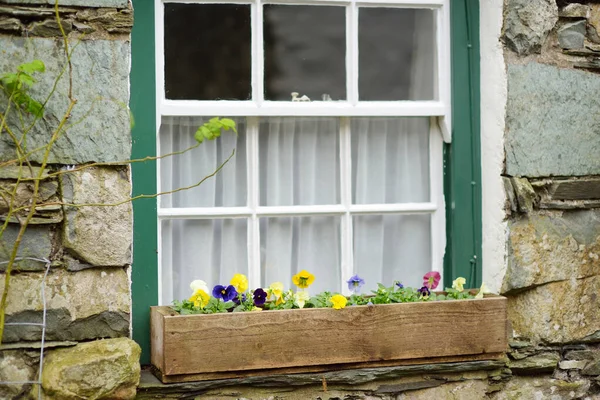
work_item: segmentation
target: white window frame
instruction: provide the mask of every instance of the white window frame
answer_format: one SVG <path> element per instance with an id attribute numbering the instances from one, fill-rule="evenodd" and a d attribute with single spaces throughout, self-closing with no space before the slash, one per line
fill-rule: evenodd
<path id="1" fill-rule="evenodd" d="M 241 207 L 162 208 L 159 195 L 157 206 L 158 218 L 158 273 L 160 278 L 163 271 L 162 260 L 161 221 L 172 219 L 210 219 L 243 218 L 248 219 L 248 277 L 250 287 L 260 287 L 260 233 L 259 218 L 274 216 L 294 216 L 328 215 L 341 217 L 341 287 L 345 294 L 350 294 L 344 281 L 354 274 L 352 219 L 353 215 L 384 214 L 431 214 L 431 270 L 443 273 L 443 260 L 446 241 L 445 224 L 445 208 L 443 188 L 443 142 L 450 142 L 451 123 L 450 50 L 450 29 L 449 0 L 255 0 L 251 1 L 229 0 L 155 0 L 157 124 L 156 140 L 157 154 L 161 154 L 159 134 L 162 116 L 234 116 L 247 117 L 246 133 L 248 174 L 247 206 Z M 164 55 L 164 5 L 168 3 L 209 4 L 242 4 L 251 6 L 251 70 L 252 101 L 216 101 L 170 100 L 165 98 Z M 309 5 L 327 5 L 346 6 L 346 101 L 327 101 L 295 102 L 269 101 L 264 99 L 264 54 L 262 33 L 264 4 Z M 436 12 L 436 100 L 428 101 L 358 101 L 358 7 L 386 7 L 431 9 Z M 283 116 L 328 116 L 340 118 L 340 205 L 288 206 L 260 206 L 259 195 L 258 135 L 260 117 L 278 117 Z M 429 157 L 430 163 L 430 201 L 418 203 L 376 204 L 352 204 L 351 167 L 350 118 L 359 116 L 382 117 L 430 117 Z M 161 191 L 160 159 L 157 163 L 158 190 Z M 159 284 L 159 298 L 162 302 L 162 289 Z"/>

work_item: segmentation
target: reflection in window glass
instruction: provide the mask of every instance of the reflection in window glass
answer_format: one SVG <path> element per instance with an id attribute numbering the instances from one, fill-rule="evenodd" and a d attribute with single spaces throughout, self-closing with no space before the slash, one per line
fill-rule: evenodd
<path id="1" fill-rule="evenodd" d="M 264 206 L 316 205 L 339 203 L 339 118 L 298 117 L 280 118 L 271 116 L 260 123 L 259 144 L 260 182 L 260 204 Z"/>
<path id="2" fill-rule="evenodd" d="M 436 63 L 435 50 L 435 14 L 434 10 L 390 8 L 360 8 L 359 13 L 359 99 L 370 101 L 417 100 L 433 100 L 438 95 L 434 92 Z"/>
<path id="3" fill-rule="evenodd" d="M 429 118 L 410 118 L 364 117 L 352 119 L 352 146 L 352 199 L 355 204 L 373 204 L 423 202 L 429 201 Z"/>
<path id="4" fill-rule="evenodd" d="M 236 272 L 248 275 L 247 219 L 243 218 L 236 219 L 194 220 L 177 219 L 173 220 L 162 220 L 161 225 L 161 238 L 162 244 L 161 265 L 162 305 L 170 305 L 173 299 L 181 300 L 190 297 L 190 282 L 197 279 L 203 279 L 211 289 L 216 284 L 226 284 Z"/>
<path id="5" fill-rule="evenodd" d="M 329 6 L 279 5 L 264 5 L 265 100 L 291 101 L 291 92 L 298 92 L 300 96 L 306 95 L 312 101 L 328 99 L 337 100 L 346 100 L 345 35 L 345 8 Z"/>
<path id="6" fill-rule="evenodd" d="M 262 286 L 266 287 L 274 282 L 282 282 L 286 288 L 296 288 L 292 282 L 292 276 L 304 269 L 314 274 L 316 279 L 309 289 L 311 294 L 327 290 L 335 292 L 340 290 L 341 241 L 340 230 L 340 218 L 331 216 L 313 216 L 309 217 L 294 217 L 262 218 L 260 222 L 261 254 L 261 266 Z"/>
<path id="7" fill-rule="evenodd" d="M 388 285 L 395 281 L 401 281 L 405 286 L 420 287 L 422 283 L 421 277 L 427 272 L 431 270 L 431 240 L 430 215 L 362 215 L 353 217 L 354 251 L 354 271 L 366 281 L 366 285 L 361 292 L 366 293 L 377 288 L 377 283 L 383 283 Z"/>
<path id="8" fill-rule="evenodd" d="M 164 12 L 165 94 L 167 99 L 182 100 L 246 100 L 251 98 L 251 44 L 250 5 L 228 4 L 174 4 L 166 3 Z"/>

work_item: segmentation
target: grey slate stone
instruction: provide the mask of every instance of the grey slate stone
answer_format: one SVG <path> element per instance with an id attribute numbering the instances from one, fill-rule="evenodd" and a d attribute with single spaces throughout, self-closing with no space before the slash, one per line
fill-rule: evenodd
<path id="1" fill-rule="evenodd" d="M 579 49 L 583 48 L 584 44 L 585 37 L 586 31 L 586 21 L 584 20 L 568 23 L 562 26 L 558 31 L 558 38 L 559 44 L 562 49 Z"/>
<path id="2" fill-rule="evenodd" d="M 566 18 L 587 18 L 590 12 L 590 8 L 588 5 L 576 3 L 571 3 L 562 8 L 559 12 L 559 17 Z"/>
<path id="3" fill-rule="evenodd" d="M 96 7 L 119 7 L 117 8 L 127 7 L 128 0 L 59 0 L 58 3 L 62 6 L 73 6 Z M 13 4 L 22 4 L 29 5 L 33 4 L 42 5 L 54 5 L 56 0 L 0 0 L 0 3 Z"/>
<path id="4" fill-rule="evenodd" d="M 49 259 L 52 252 L 52 243 L 53 237 L 52 228 L 45 226 L 32 225 L 28 226 L 16 256 L 21 257 L 44 258 Z M 9 260 L 9 256 L 12 249 L 12 244 L 15 242 L 20 226 L 10 223 L 0 239 L 0 267 L 0 271 L 4 271 L 6 267 L 5 262 Z M 40 271 L 45 269 L 45 263 L 31 260 L 22 260 L 17 263 L 15 268 L 24 271 Z"/>
<path id="5" fill-rule="evenodd" d="M 543 44 L 549 33 L 556 23 L 558 19 L 558 9 L 555 0 L 508 0 L 505 5 L 505 16 L 503 37 L 509 48 L 520 55 L 525 55 L 533 53 L 539 53 Z"/>
<path id="6" fill-rule="evenodd" d="M 596 111 L 600 109 L 600 76 L 583 71 L 563 69 L 536 63 L 531 63 L 524 65 L 508 65 L 507 133 L 505 142 L 506 158 L 506 171 L 508 175 L 534 177 L 595 175 L 600 174 L 600 114 Z"/>
<path id="7" fill-rule="evenodd" d="M 129 158 L 131 146 L 129 112 L 127 108 L 129 96 L 129 74 L 130 44 L 126 41 L 95 40 L 79 42 L 76 47 L 72 45 L 73 83 L 73 94 L 77 101 L 69 121 L 80 122 L 66 131 L 53 147 L 49 162 L 63 164 L 77 164 L 95 161 L 100 162 L 122 161 Z M 0 47 L 3 51 L 3 57 L 0 57 L 0 71 L 14 71 L 21 62 L 37 59 L 42 60 L 46 65 L 46 72 L 35 75 L 39 82 L 32 91 L 32 97 L 42 100 L 46 98 L 56 78 L 65 65 L 63 45 L 60 39 L 0 37 Z M 49 104 L 44 117 L 28 135 L 28 147 L 32 149 L 45 145 L 67 109 L 68 103 L 68 72 L 61 77 L 56 91 Z M 0 137 L 0 160 L 15 159 L 14 150 L 7 135 Z M 38 151 L 30 157 L 31 161 L 41 162 L 42 152 Z"/>

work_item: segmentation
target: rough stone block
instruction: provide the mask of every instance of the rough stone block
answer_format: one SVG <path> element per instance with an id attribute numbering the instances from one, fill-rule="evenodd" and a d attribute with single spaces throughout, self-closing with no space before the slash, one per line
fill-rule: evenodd
<path id="1" fill-rule="evenodd" d="M 95 161 L 102 162 L 122 161 L 129 159 L 131 144 L 129 111 L 127 107 L 129 96 L 130 43 L 122 40 L 95 40 L 72 43 L 73 87 L 73 95 L 77 102 L 68 121 L 78 122 L 67 129 L 53 146 L 49 159 L 49 163 L 68 164 L 77 164 Z M 0 72 L 15 71 L 19 64 L 37 59 L 46 63 L 46 72 L 34 74 L 38 80 L 31 92 L 33 98 L 44 100 L 50 92 L 55 80 L 66 65 L 62 40 L 42 38 L 24 38 L 1 36 L 0 41 Z M 69 74 L 67 71 L 60 79 L 56 90 L 45 111 L 44 118 L 38 122 L 28 134 L 28 149 L 36 149 L 47 144 L 51 135 L 65 114 L 69 103 L 68 96 Z M 15 159 L 14 148 L 7 134 L 0 137 L 0 161 Z M 43 157 L 43 151 L 37 151 L 29 157 L 31 161 L 40 162 Z M 14 115 L 8 120 L 13 126 L 17 126 Z M 18 127 L 16 135 L 20 135 Z"/>
<path id="2" fill-rule="evenodd" d="M 525 55 L 533 53 L 539 53 L 543 44 L 546 39 L 548 34 L 558 20 L 558 8 L 554 0 L 508 0 L 505 4 L 505 16 L 503 36 L 509 48 L 520 55 Z"/>
<path id="3" fill-rule="evenodd" d="M 577 369 L 582 369 L 586 366 L 587 362 L 587 361 L 568 360 L 564 360 L 559 362 L 559 368 L 564 370 Z"/>
<path id="4" fill-rule="evenodd" d="M 537 342 L 543 342 L 557 344 L 577 342 L 600 342 L 600 314 L 598 310 L 600 306 L 600 276 L 596 275 L 588 278 L 578 279 L 574 278 L 570 280 L 550 283 L 508 297 L 508 318 L 511 322 L 513 330 L 516 336 L 529 338 Z"/>
<path id="5" fill-rule="evenodd" d="M 574 399 L 585 398 L 590 388 L 590 383 L 586 380 L 578 380 L 568 381 L 540 376 L 542 377 L 516 377 L 510 380 L 502 390 L 490 396 L 492 400 L 540 399 L 547 399 L 552 400 L 557 399 Z"/>
<path id="6" fill-rule="evenodd" d="M 75 341 L 95 339 L 105 337 L 120 337 L 129 335 L 130 292 L 128 274 L 122 269 L 110 269 L 106 270 L 92 269 L 73 273 L 56 268 L 48 275 L 45 286 L 47 318 L 46 340 Z M 12 275 L 8 297 L 7 322 L 41 322 L 42 318 L 43 303 L 40 289 L 44 273 L 24 273 Z M 7 326 L 3 341 L 7 343 L 22 340 L 32 341 L 41 339 L 41 331 L 39 327 Z M 4 277 L 0 276 L 0 294 L 4 289 Z"/>
<path id="7" fill-rule="evenodd" d="M 39 358 L 31 356 L 23 352 L 13 350 L 11 351 L 0 351 L 0 382 L 23 382 L 35 380 L 39 363 Z M 0 384 L 0 398 L 5 399 L 22 399 L 27 398 L 27 394 L 33 385 L 22 383 L 16 383 L 14 384 Z"/>
<path id="8" fill-rule="evenodd" d="M 33 226 L 28 226 L 18 251 L 17 257 L 22 258 L 29 257 L 39 259 L 50 259 L 53 249 L 54 234 L 52 228 L 48 226 Z M 20 225 L 9 224 L 0 239 L 0 271 L 4 271 L 6 267 L 6 263 L 9 259 L 20 228 Z M 27 259 L 21 259 L 15 265 L 15 269 L 22 271 L 40 271 L 45 269 L 45 263 L 42 261 L 38 261 Z"/>
<path id="9" fill-rule="evenodd" d="M 584 20 L 568 23 L 562 26 L 558 31 L 558 38 L 559 44 L 562 49 L 579 49 L 583 48 L 586 32 L 586 21 Z"/>
<path id="10" fill-rule="evenodd" d="M 509 222 L 508 255 L 507 269 L 501 291 L 505 293 L 516 292 L 551 282 L 564 281 L 569 281 L 573 279 L 581 279 L 600 275 L 600 210 L 583 210 L 579 211 L 570 211 L 540 212 Z"/>
<path id="11" fill-rule="evenodd" d="M 0 221 L 5 221 L 8 216 L 9 209 L 14 210 L 9 220 L 14 223 L 18 223 L 26 218 L 33 195 L 34 186 L 32 182 L 28 182 L 16 184 L 16 181 L 8 180 L 0 180 L 0 191 L 6 194 L 10 193 L 15 195 L 6 195 L 0 198 Z M 57 193 L 59 183 L 55 180 L 47 180 L 40 182 L 37 194 L 36 211 L 33 217 L 29 222 L 29 225 L 40 224 L 55 224 L 62 221 L 62 210 L 59 204 L 60 200 Z"/>
<path id="12" fill-rule="evenodd" d="M 538 202 L 537 196 L 532 186 L 529 181 L 525 178 L 520 178 L 515 177 L 511 178 L 513 190 L 514 190 L 519 211 L 524 213 L 528 213 L 534 211 L 534 205 Z"/>
<path id="13" fill-rule="evenodd" d="M 505 143 L 506 155 L 506 170 L 508 175 L 532 177 L 593 175 L 600 174 L 600 163 L 597 158 L 600 153 L 600 113 L 596 112 L 600 107 L 600 75 L 576 70 L 561 69 L 556 67 L 534 63 L 524 65 L 509 65 L 508 70 L 507 135 Z"/>
<path id="14" fill-rule="evenodd" d="M 590 8 L 587 4 L 571 3 L 560 9 L 559 13 L 559 17 L 566 18 L 586 18 L 589 16 Z"/>
<path id="15" fill-rule="evenodd" d="M 141 350 L 138 344 L 127 338 L 118 338 L 85 343 L 81 343 L 74 347 L 49 351 L 44 361 L 42 377 L 42 386 L 46 399 L 50 400 L 67 399 L 106 399 L 117 400 L 134 399 L 136 395 L 136 388 L 139 383 L 141 371 L 139 361 Z"/>
<path id="16" fill-rule="evenodd" d="M 63 6 L 71 6 L 94 7 L 119 7 L 117 8 L 127 7 L 128 0 L 59 0 L 58 3 Z M 33 4 L 40 5 L 54 5 L 56 0 L 2 0 L 2 2 L 9 4 L 24 4 L 29 5 Z"/>
<path id="17" fill-rule="evenodd" d="M 130 198 L 131 190 L 127 167 L 115 169 L 104 167 L 92 167 L 71 173 L 63 174 L 61 179 L 64 202 L 77 205 L 88 204 L 105 204 L 108 206 L 65 207 L 65 215 L 66 221 L 64 231 L 63 245 L 79 259 L 88 264 L 95 266 L 123 266 L 131 263 L 131 252 L 133 236 L 132 226 L 133 222 L 131 202 L 126 201 Z M 121 205 L 110 205 L 124 201 Z"/>
<path id="18" fill-rule="evenodd" d="M 531 374 L 548 372 L 552 372 L 558 365 L 560 358 L 559 354 L 552 352 L 546 352 L 521 359 L 512 361 L 509 363 L 509 367 L 514 374 L 519 375 Z"/>
<path id="19" fill-rule="evenodd" d="M 582 375 L 593 376 L 599 376 L 600 374 L 600 357 L 598 357 L 593 360 L 588 362 L 582 371 Z"/>

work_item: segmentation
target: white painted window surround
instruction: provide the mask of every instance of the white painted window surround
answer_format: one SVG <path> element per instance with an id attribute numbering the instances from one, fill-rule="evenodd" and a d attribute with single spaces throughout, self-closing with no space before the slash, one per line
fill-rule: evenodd
<path id="1" fill-rule="evenodd" d="M 156 0 L 156 41 L 157 111 L 158 118 L 157 153 L 164 154 L 186 145 L 194 136 L 181 140 L 177 136 L 186 132 L 186 128 L 214 116 L 235 118 L 242 131 L 243 140 L 221 138 L 222 144 L 202 144 L 202 150 L 178 161 L 158 160 L 158 191 L 165 191 L 200 179 L 191 170 L 211 172 L 229 148 L 236 147 L 237 157 L 233 167 L 211 186 L 182 197 L 168 196 L 158 200 L 159 264 L 159 300 L 162 305 L 189 295 L 188 282 L 192 279 L 205 279 L 211 284 L 223 281 L 234 272 L 247 272 L 251 288 L 269 285 L 272 275 L 266 260 L 286 256 L 285 252 L 265 254 L 265 241 L 283 237 L 268 221 L 290 221 L 289 229 L 303 229 L 294 226 L 326 220 L 335 227 L 332 231 L 339 249 L 339 257 L 335 260 L 337 273 L 314 270 L 310 265 L 297 265 L 282 275 L 286 277 L 303 268 L 325 277 L 317 289 L 329 288 L 347 293 L 345 281 L 356 272 L 369 274 L 368 260 L 356 252 L 357 242 L 365 222 L 373 216 L 390 225 L 400 224 L 403 216 L 427 217 L 430 270 L 442 271 L 445 242 L 445 207 L 443 193 L 443 141 L 450 142 L 450 69 L 449 0 L 414 0 L 404 1 L 382 0 L 326 0 L 228 1 Z M 249 4 L 251 20 L 251 100 L 172 100 L 165 97 L 165 81 L 164 16 L 165 4 Z M 265 100 L 265 50 L 263 34 L 263 6 L 273 4 L 283 5 L 334 6 L 345 9 L 345 65 L 346 95 L 344 100 L 300 102 Z M 432 10 L 434 17 L 434 66 L 430 84 L 434 94 L 431 100 L 360 101 L 359 84 L 359 13 L 362 8 L 403 8 Z M 400 196 L 390 201 L 360 201 L 355 185 L 365 186 L 369 177 L 357 178 L 357 153 L 364 150 L 358 139 L 375 129 L 380 120 L 400 131 L 409 129 L 413 121 L 425 121 L 425 156 L 428 163 L 422 189 L 425 197 L 405 201 L 411 196 Z M 322 177 L 335 180 L 332 200 L 288 201 L 265 201 L 265 193 L 277 193 L 281 184 L 275 177 L 265 178 L 264 162 L 281 163 L 276 152 L 264 150 L 274 141 L 290 135 L 290 128 L 273 131 L 279 124 L 288 124 L 296 120 L 296 130 L 300 131 L 313 121 L 327 122 L 329 135 L 335 140 L 334 172 L 324 172 Z M 207 254 L 217 246 L 210 237 L 212 231 L 222 234 L 217 265 L 203 265 L 215 261 Z M 410 285 L 417 285 L 423 273 L 420 269 L 417 275 L 397 277 Z M 234 192 L 235 186 L 245 189 L 227 201 L 218 191 Z M 207 193 L 221 200 L 212 203 L 194 199 Z M 380 181 L 386 186 L 394 171 L 390 169 Z M 244 268 L 230 269 L 242 256 Z M 325 159 L 318 150 L 313 161 L 318 164 Z M 378 135 L 372 134 L 367 142 L 378 144 Z M 328 231 L 312 226 L 311 235 Z M 279 146 L 289 152 L 306 150 Z M 302 247 L 290 250 L 296 258 Z M 322 196 L 322 190 L 315 186 L 315 196 Z M 369 159 L 369 169 L 379 153 Z M 314 254 L 312 259 L 318 264 L 320 254 Z M 318 129 L 320 139 L 326 132 Z M 216 156 L 208 163 L 209 154 Z M 408 161 L 414 156 L 406 155 Z"/>

